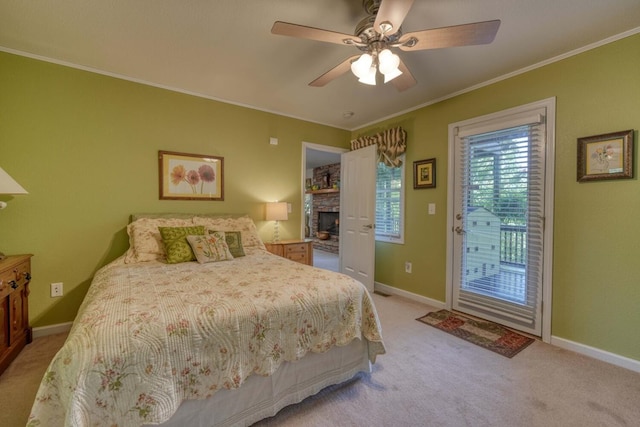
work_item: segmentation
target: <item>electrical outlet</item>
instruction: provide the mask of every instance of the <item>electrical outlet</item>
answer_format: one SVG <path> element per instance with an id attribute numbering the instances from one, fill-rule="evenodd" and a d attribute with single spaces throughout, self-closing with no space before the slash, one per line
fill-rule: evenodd
<path id="1" fill-rule="evenodd" d="M 56 283 L 51 283 L 51 297 L 59 297 L 63 296 L 63 284 L 62 282 L 58 282 Z"/>
<path id="2" fill-rule="evenodd" d="M 412 273 L 412 263 L 407 261 L 406 263 L 405 261 L 405 272 L 408 273 Z"/>

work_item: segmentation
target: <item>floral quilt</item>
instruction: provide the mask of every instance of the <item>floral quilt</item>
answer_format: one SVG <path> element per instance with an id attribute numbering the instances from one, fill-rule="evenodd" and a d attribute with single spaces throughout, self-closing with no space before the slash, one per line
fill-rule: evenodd
<path id="1" fill-rule="evenodd" d="M 65 344 L 52 361 L 43 379 L 30 416 L 28 426 L 134 426 L 166 422 L 184 399 L 205 399 L 221 389 L 238 388 L 251 374 L 270 375 L 285 361 L 295 361 L 309 352 L 324 352 L 335 346 L 345 346 L 355 339 L 369 340 L 369 359 L 374 362 L 377 355 L 385 352 L 378 318 L 372 300 L 363 285 L 348 276 L 295 263 L 262 250 L 250 248 L 246 257 L 206 264 L 195 263 L 167 264 L 157 261 L 129 264 L 117 260 L 98 271 L 83 303 Z"/>

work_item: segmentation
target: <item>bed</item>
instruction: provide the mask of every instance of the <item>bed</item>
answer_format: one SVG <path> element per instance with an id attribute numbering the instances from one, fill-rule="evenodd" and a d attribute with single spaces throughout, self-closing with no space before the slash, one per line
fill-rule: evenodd
<path id="1" fill-rule="evenodd" d="M 379 320 L 371 297 L 362 284 L 347 276 L 301 264 L 267 253 L 250 217 L 162 216 L 137 215 L 128 227 L 130 247 L 126 254 L 98 271 L 79 310 L 66 342 L 54 358 L 43 378 L 29 418 L 28 426 L 130 426 L 151 425 L 178 426 L 245 426 L 272 415 L 286 405 L 296 403 L 330 385 L 342 382 L 363 371 L 369 371 L 377 356 L 385 352 Z M 211 244 L 201 248 L 203 238 Z"/>

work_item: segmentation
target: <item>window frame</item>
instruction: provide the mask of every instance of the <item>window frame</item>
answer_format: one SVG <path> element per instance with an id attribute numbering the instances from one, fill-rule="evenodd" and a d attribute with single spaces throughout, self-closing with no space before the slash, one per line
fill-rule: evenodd
<path id="1" fill-rule="evenodd" d="M 378 231 L 379 227 L 377 225 L 375 231 L 375 241 L 396 244 L 404 244 L 405 214 L 405 199 L 406 177 L 406 155 L 404 154 L 399 157 L 402 162 L 398 169 L 400 169 L 400 181 L 401 185 L 399 191 L 399 213 L 398 217 L 399 225 L 399 235 L 397 236 L 386 234 L 379 234 Z M 376 224 L 378 224 L 378 179 L 377 168 L 376 171 Z M 380 167 L 376 164 L 376 168 Z"/>

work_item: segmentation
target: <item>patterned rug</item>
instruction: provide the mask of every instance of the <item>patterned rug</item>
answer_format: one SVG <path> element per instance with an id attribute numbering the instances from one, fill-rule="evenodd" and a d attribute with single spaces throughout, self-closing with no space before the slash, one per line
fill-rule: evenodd
<path id="1" fill-rule="evenodd" d="M 435 312 L 431 312 L 422 317 L 418 318 L 417 320 L 487 349 L 507 357 L 511 358 L 532 343 L 534 339 L 521 335 L 493 322 L 472 319 L 446 310 L 442 310 Z"/>

